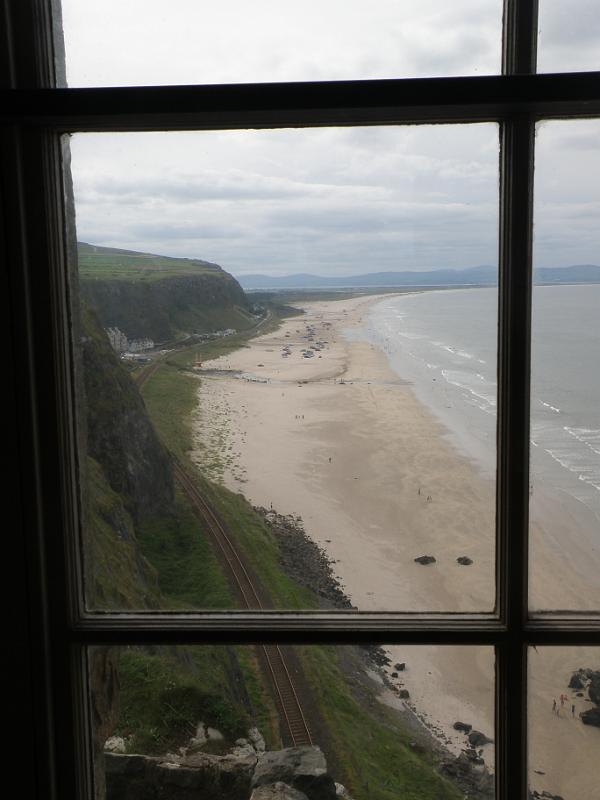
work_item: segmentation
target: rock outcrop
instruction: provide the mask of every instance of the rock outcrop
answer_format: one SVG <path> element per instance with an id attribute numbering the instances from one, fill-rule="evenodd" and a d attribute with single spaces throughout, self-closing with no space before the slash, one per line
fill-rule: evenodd
<path id="1" fill-rule="evenodd" d="M 250 800 L 308 800 L 307 796 L 303 793 L 286 784 L 278 781 L 277 783 L 259 787 L 254 790 L 251 795 Z"/>
<path id="2" fill-rule="evenodd" d="M 204 754 L 196 754 L 187 758 L 169 759 L 137 755 L 107 754 L 105 758 L 107 800 L 198 800 L 200 796 L 204 800 L 248 800 L 251 789 L 251 778 L 257 758 L 239 758 L 231 756 L 219 756 Z"/>
<path id="3" fill-rule="evenodd" d="M 107 796 L 107 800 L 213 800 L 335 800 L 339 798 L 352 799 L 344 786 L 335 783 L 328 771 L 324 755 L 317 746 L 306 746 L 249 755 L 231 753 L 221 756 L 202 753 L 180 756 L 170 754 L 164 757 L 104 753 Z"/>
<path id="4" fill-rule="evenodd" d="M 305 794 L 309 800 L 335 800 L 336 796 L 335 782 L 327 772 L 325 757 L 318 746 L 303 746 L 268 752 L 258 761 L 252 780 L 253 788 L 280 782 L 284 783 Z"/>
<path id="5" fill-rule="evenodd" d="M 585 711 L 580 714 L 581 719 L 584 724 L 596 727 L 600 727 L 600 670 L 594 670 L 586 668 L 581 668 L 573 673 L 569 682 L 568 687 L 574 690 L 587 690 L 590 701 L 594 704 L 595 708 L 591 708 Z M 578 697 L 584 696 L 584 692 L 577 692 Z"/>
<path id="6" fill-rule="evenodd" d="M 178 275 L 150 281 L 109 280 L 100 278 L 80 279 L 81 296 L 95 309 L 104 328 L 118 327 L 129 338 L 149 338 L 156 342 L 162 342 L 174 339 L 179 331 L 195 333 L 204 333 L 231 326 L 219 321 L 225 313 L 231 321 L 238 314 L 241 322 L 245 317 L 235 309 L 248 309 L 248 301 L 244 292 L 235 278 L 214 264 L 214 269 L 195 275 Z"/>
<path id="7" fill-rule="evenodd" d="M 128 513 L 136 520 L 169 513 L 173 509 L 174 492 L 170 457 L 161 443 L 149 418 L 142 398 L 137 388 L 118 360 L 94 313 L 88 308 L 83 314 L 84 334 L 82 338 L 82 353 L 87 431 L 87 454 L 100 465 L 111 488 L 125 499 Z"/>

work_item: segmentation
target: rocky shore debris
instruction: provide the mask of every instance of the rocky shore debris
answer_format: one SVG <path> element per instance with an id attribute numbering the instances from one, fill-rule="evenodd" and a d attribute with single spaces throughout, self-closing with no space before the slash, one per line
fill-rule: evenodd
<path id="1" fill-rule="evenodd" d="M 427 565 L 436 562 L 436 558 L 431 555 L 422 555 L 414 559 L 415 562 L 423 565 Z"/>
<path id="2" fill-rule="evenodd" d="M 472 565 L 474 561 L 470 558 L 466 556 L 461 556 L 456 559 L 457 563 L 461 565 Z"/>
<path id="3" fill-rule="evenodd" d="M 442 773 L 453 779 L 463 791 L 466 797 L 482 800 L 494 800 L 495 794 L 495 783 L 493 774 L 486 767 L 482 758 L 473 750 L 465 750 L 456 758 L 444 761 L 441 766 Z"/>
<path id="4" fill-rule="evenodd" d="M 293 515 L 282 515 L 271 509 L 256 506 L 254 509 L 265 521 L 278 542 L 280 551 L 279 560 L 281 567 L 287 575 L 298 583 L 312 590 L 318 597 L 321 608 L 330 608 L 353 609 L 354 607 L 344 591 L 332 568 L 334 561 L 330 559 L 326 551 L 310 538 L 303 527 L 301 518 Z"/>
<path id="5" fill-rule="evenodd" d="M 529 800 L 565 800 L 562 796 L 553 794 L 546 790 L 539 792 L 535 790 L 529 790 Z"/>

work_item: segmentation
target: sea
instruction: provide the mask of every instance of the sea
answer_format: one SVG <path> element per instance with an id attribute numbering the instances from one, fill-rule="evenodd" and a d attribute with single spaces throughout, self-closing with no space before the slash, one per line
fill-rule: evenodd
<path id="1" fill-rule="evenodd" d="M 392 368 L 403 379 L 410 382 L 419 400 L 443 423 L 454 445 L 487 475 L 493 478 L 496 464 L 497 355 L 497 288 L 468 288 L 418 292 L 392 296 L 373 305 L 365 322 L 365 337 L 387 353 Z M 600 285 L 535 286 L 533 289 L 531 404 L 531 493 L 548 492 L 573 506 L 584 525 L 600 537 Z"/>

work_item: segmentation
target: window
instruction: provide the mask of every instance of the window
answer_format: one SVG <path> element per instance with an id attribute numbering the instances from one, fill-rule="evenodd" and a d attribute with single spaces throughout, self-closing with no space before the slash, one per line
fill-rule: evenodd
<path id="1" fill-rule="evenodd" d="M 38 797 L 92 797 L 84 648 L 111 643 L 328 642 L 422 643 L 495 646 L 497 668 L 496 713 L 497 793 L 504 800 L 527 796 L 527 647 L 600 645 L 599 621 L 591 615 L 546 615 L 533 619 L 528 614 L 529 387 L 534 128 L 537 120 L 600 115 L 600 73 L 535 75 L 536 4 L 511 0 L 505 2 L 503 76 L 416 79 L 360 82 L 85 89 L 60 89 L 64 66 L 53 38 L 52 4 L 48 0 L 4 1 L 2 10 L 3 148 L 0 198 L 3 212 L 2 246 L 8 272 L 7 302 L 15 380 L 14 426 L 9 424 L 18 466 L 12 500 L 22 523 L 23 537 L 10 537 L 7 546 L 16 586 L 6 638 L 20 646 L 10 671 L 18 703 L 17 726 L 30 744 L 28 778 L 37 772 Z M 77 547 L 76 445 L 71 402 L 72 375 L 67 304 L 70 270 L 65 241 L 73 236 L 68 199 L 62 188 L 60 134 L 73 131 L 159 130 L 495 121 L 501 125 L 497 542 L 497 606 L 495 615 L 413 615 L 368 613 L 352 616 L 228 612 L 224 614 L 86 614 L 82 609 L 82 579 Z"/>

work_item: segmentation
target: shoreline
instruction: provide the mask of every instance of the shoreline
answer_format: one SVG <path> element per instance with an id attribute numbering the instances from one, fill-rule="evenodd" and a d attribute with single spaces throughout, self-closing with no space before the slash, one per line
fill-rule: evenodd
<path id="1" fill-rule="evenodd" d="M 206 364 L 201 374 L 199 411 L 195 414 L 193 459 L 213 478 L 244 494 L 250 502 L 283 515 L 301 516 L 307 535 L 327 552 L 343 591 L 360 610 L 480 611 L 493 609 L 495 487 L 474 462 L 458 453 L 442 424 L 417 399 L 410 385 L 392 371 L 385 354 L 357 335 L 366 311 L 381 297 L 371 297 L 309 303 L 305 316 L 286 319 L 277 331 L 256 338 L 239 350 Z M 392 664 L 405 661 L 407 669 L 389 681 L 409 690 L 411 708 L 437 732 L 441 742 L 457 755 L 465 746 L 465 737 L 451 727 L 457 719 L 494 738 L 493 654 L 472 648 L 386 648 Z M 435 555 L 436 563 L 423 566 L 413 560 L 420 555 Z M 493 766 L 493 746 L 484 746 L 486 766 Z M 456 563 L 459 556 L 467 556 L 473 563 L 465 567 Z M 201 411 L 210 408 L 210 418 Z"/>

